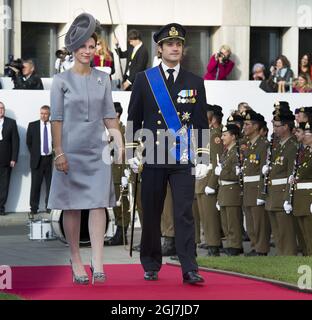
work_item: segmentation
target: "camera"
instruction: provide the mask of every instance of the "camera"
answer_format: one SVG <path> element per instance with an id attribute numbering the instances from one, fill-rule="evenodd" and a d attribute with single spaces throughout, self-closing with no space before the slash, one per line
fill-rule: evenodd
<path id="1" fill-rule="evenodd" d="M 13 58 L 9 63 L 5 64 L 5 67 L 4 71 L 5 75 L 9 77 L 14 77 L 16 75 L 15 71 L 10 68 L 11 67 L 18 69 L 21 74 L 23 67 L 23 61 L 20 59 L 13 60 Z"/>
<path id="2" fill-rule="evenodd" d="M 67 56 L 71 54 L 70 53 L 66 48 L 62 48 L 62 49 L 57 50 L 55 54 L 58 59 L 63 59 Z"/>
<path id="3" fill-rule="evenodd" d="M 222 52 L 218 52 L 217 55 L 218 58 L 222 58 L 222 63 L 225 63 L 229 61 L 229 57 L 224 55 Z"/>

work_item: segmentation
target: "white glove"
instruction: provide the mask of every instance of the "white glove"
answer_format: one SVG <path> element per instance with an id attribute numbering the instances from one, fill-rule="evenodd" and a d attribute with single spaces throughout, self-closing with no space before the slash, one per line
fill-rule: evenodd
<path id="1" fill-rule="evenodd" d="M 283 206 L 286 213 L 289 214 L 291 213 L 293 209 L 291 204 L 287 201 L 285 201 Z"/>
<path id="2" fill-rule="evenodd" d="M 265 200 L 259 199 L 257 199 L 257 206 L 261 206 L 265 205 Z"/>
<path id="3" fill-rule="evenodd" d="M 121 178 L 121 183 L 122 187 L 126 188 L 128 185 L 128 178 L 124 176 Z"/>
<path id="4" fill-rule="evenodd" d="M 131 174 L 131 170 L 127 169 L 125 169 L 124 172 L 124 176 L 128 179 L 129 179 Z"/>
<path id="5" fill-rule="evenodd" d="M 312 204 L 311 202 L 310 208 L 310 212 L 312 215 Z"/>
<path id="6" fill-rule="evenodd" d="M 262 173 L 263 175 L 267 175 L 270 169 L 268 165 L 264 165 L 262 168 Z"/>
<path id="7" fill-rule="evenodd" d="M 216 193 L 215 189 L 213 189 L 208 186 L 206 186 L 205 190 L 205 194 L 208 195 L 212 195 Z"/>
<path id="8" fill-rule="evenodd" d="M 238 166 L 236 166 L 236 176 L 239 176 L 241 173 L 242 172 L 240 167 Z"/>
<path id="9" fill-rule="evenodd" d="M 216 176 L 220 176 L 222 169 L 221 163 L 220 165 L 219 163 L 215 169 L 215 174 Z"/>
<path id="10" fill-rule="evenodd" d="M 137 174 L 139 172 L 139 168 L 141 164 L 140 160 L 136 157 L 133 158 L 128 160 L 129 165 L 133 172 Z"/>
<path id="11" fill-rule="evenodd" d="M 288 184 L 293 184 L 294 182 L 294 176 L 292 175 L 290 176 L 289 176 L 288 180 Z"/>
<path id="12" fill-rule="evenodd" d="M 208 173 L 209 169 L 209 167 L 207 165 L 203 164 L 198 164 L 197 166 L 196 164 L 195 171 L 195 176 L 196 180 L 200 180 L 206 177 Z"/>
<path id="13" fill-rule="evenodd" d="M 220 207 L 219 203 L 217 201 L 216 206 L 216 207 L 219 212 L 221 208 Z"/>

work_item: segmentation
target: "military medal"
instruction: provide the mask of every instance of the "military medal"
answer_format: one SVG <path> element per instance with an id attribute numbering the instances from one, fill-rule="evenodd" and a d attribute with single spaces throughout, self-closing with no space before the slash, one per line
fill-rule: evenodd
<path id="1" fill-rule="evenodd" d="M 197 90 L 181 90 L 179 94 L 178 93 L 179 98 L 178 99 L 178 103 L 182 103 L 185 104 L 190 103 L 195 104 L 196 102 L 197 101 L 195 97 L 197 96 Z"/>
<path id="2" fill-rule="evenodd" d="M 182 117 L 182 121 L 189 122 L 190 121 L 191 113 L 187 112 L 183 112 Z"/>

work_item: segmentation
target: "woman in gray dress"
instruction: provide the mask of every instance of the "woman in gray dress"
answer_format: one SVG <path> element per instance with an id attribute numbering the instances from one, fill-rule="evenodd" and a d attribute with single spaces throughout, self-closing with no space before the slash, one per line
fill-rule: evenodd
<path id="1" fill-rule="evenodd" d="M 97 38 L 95 33 L 96 21 L 93 16 L 84 13 L 77 17 L 71 26 L 65 38 L 65 44 L 68 50 L 74 53 L 75 63 L 73 68 L 55 76 L 53 82 L 51 90 L 51 112 L 52 130 L 56 169 L 53 173 L 48 208 L 63 210 L 63 223 L 65 235 L 70 248 L 73 282 L 81 284 L 88 284 L 89 280 L 81 259 L 79 248 L 81 210 L 89 208 L 89 231 L 92 249 L 91 267 L 92 275 L 92 283 L 105 280 L 105 274 L 103 270 L 103 250 L 106 221 L 105 208 L 115 206 L 114 188 L 112 178 L 109 150 L 105 130 L 105 126 L 116 143 L 119 161 L 122 157 L 123 146 L 112 98 L 109 76 L 103 72 L 90 68 L 90 63 L 95 55 Z"/>

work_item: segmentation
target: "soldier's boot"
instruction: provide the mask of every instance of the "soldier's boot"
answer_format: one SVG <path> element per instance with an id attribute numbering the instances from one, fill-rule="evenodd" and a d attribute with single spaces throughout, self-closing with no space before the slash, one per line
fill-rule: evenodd
<path id="1" fill-rule="evenodd" d="M 244 255 L 247 257 L 252 257 L 257 256 L 257 252 L 253 249 L 252 250 Z"/>
<path id="2" fill-rule="evenodd" d="M 241 249 L 237 248 L 226 248 L 226 255 L 231 256 L 239 256 L 241 252 Z"/>
<path id="3" fill-rule="evenodd" d="M 124 245 L 124 239 L 125 241 L 125 245 L 129 244 L 128 243 L 127 236 L 127 227 L 123 228 L 122 226 L 117 226 L 117 229 L 115 235 L 110 239 L 106 241 L 105 240 L 105 245 L 109 246 L 113 246 Z"/>
<path id="4" fill-rule="evenodd" d="M 218 246 L 209 246 L 208 248 L 208 252 L 207 256 L 216 257 L 220 256 L 220 250 Z"/>
<path id="5" fill-rule="evenodd" d="M 162 255 L 165 256 L 172 256 L 176 255 L 175 242 L 175 238 L 173 237 L 165 237 L 164 240 L 164 242 L 162 246 Z"/>

